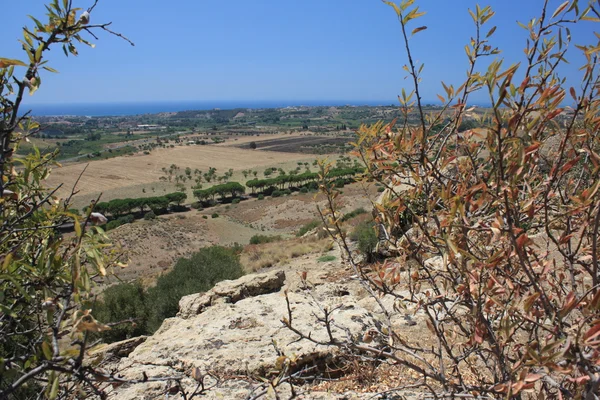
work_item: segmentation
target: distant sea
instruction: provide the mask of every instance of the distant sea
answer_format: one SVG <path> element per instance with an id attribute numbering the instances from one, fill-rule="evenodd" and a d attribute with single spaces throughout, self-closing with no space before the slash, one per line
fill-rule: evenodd
<path id="1" fill-rule="evenodd" d="M 22 104 L 21 109 L 22 113 L 31 110 L 31 115 L 38 116 L 119 116 L 136 115 L 195 110 L 247 108 L 257 109 L 266 108 L 280 108 L 298 106 L 341 106 L 345 105 L 362 106 L 367 105 L 372 106 L 398 104 L 393 100 L 387 101 L 299 101 L 202 101 L 168 102 L 89 103 L 59 104 Z"/>

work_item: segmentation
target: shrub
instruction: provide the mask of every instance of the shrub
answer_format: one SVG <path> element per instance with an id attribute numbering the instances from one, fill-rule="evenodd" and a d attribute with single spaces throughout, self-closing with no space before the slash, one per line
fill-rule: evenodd
<path id="1" fill-rule="evenodd" d="M 232 200 L 232 204 L 239 204 L 241 200 L 240 198 L 236 198 Z"/>
<path id="2" fill-rule="evenodd" d="M 203 204 L 200 202 L 195 202 L 191 204 L 191 208 L 195 209 L 200 211 L 203 210 Z"/>
<path id="3" fill-rule="evenodd" d="M 272 197 L 281 197 L 283 194 L 283 192 L 278 190 L 274 190 L 271 194 Z"/>
<path id="4" fill-rule="evenodd" d="M 386 188 L 382 186 L 381 186 L 377 188 L 377 192 L 381 193 L 385 191 Z"/>
<path id="5" fill-rule="evenodd" d="M 265 197 L 264 194 L 259 194 L 257 198 L 257 200 L 264 200 Z"/>
<path id="6" fill-rule="evenodd" d="M 342 222 L 345 222 L 359 215 L 361 215 L 367 213 L 367 212 L 364 208 L 360 207 L 344 215 L 341 219 Z"/>
<path id="7" fill-rule="evenodd" d="M 316 260 L 319 262 L 330 262 L 336 260 L 336 257 L 332 255 L 323 255 Z"/>
<path id="8" fill-rule="evenodd" d="M 336 188 L 343 188 L 345 186 L 346 182 L 346 180 L 344 179 L 336 179 L 334 183 Z"/>
<path id="9" fill-rule="evenodd" d="M 379 123 L 359 128 L 355 152 L 364 161 L 370 179 L 396 188 L 376 208 L 391 262 L 376 263 L 365 269 L 354 260 L 339 227 L 335 199 L 339 194 L 326 178 L 322 187 L 329 200 L 322 212 L 350 264 L 357 268 L 358 279 L 375 290 L 373 297 L 387 295 L 423 314 L 428 327 L 412 340 L 405 336 L 395 344 L 403 329 L 394 328 L 389 317 L 404 314 L 395 305 L 381 308 L 388 315 L 387 330 L 379 339 L 388 346 L 383 352 L 333 334 L 327 345 L 353 349 L 361 360 L 369 353 L 410 369 L 420 378 L 418 384 L 433 398 L 548 399 L 597 399 L 600 386 L 600 273 L 598 242 L 600 222 L 600 147 L 598 40 L 592 34 L 585 43 L 574 43 L 569 31 L 581 28 L 580 21 L 600 15 L 597 1 L 588 2 L 583 12 L 576 1 L 550 5 L 541 1 L 541 16 L 525 23 L 523 60 L 504 60 L 495 46 L 493 12 L 489 6 L 469 10 L 476 30 L 466 47 L 468 70 L 465 80 L 442 84 L 440 109 L 432 112 L 420 100 L 422 66 L 410 44 L 414 35 L 425 29 L 416 19 L 425 14 L 409 0 L 398 3 L 389 2 L 400 21 L 410 87 L 399 97 L 404 123 Z M 375 231 L 365 226 L 356 233 L 362 251 L 372 251 Z M 482 119 L 474 114 L 473 97 L 485 96 L 491 106 Z M 583 53 L 577 62 L 581 73 L 566 73 L 564 63 L 578 58 L 580 49 Z M 470 119 L 484 125 L 482 130 L 461 132 Z M 329 329 L 329 324 L 327 311 L 319 314 Z M 299 336 L 311 340 L 306 332 Z M 292 316 L 283 322 L 291 325 Z"/>
<path id="10" fill-rule="evenodd" d="M 149 211 L 144 215 L 144 219 L 147 220 L 152 220 L 156 219 L 156 215 L 153 211 Z"/>
<path id="11" fill-rule="evenodd" d="M 286 190 L 282 191 L 282 194 L 288 196 L 292 194 L 292 191 L 289 189 L 284 189 Z"/>
<path id="12" fill-rule="evenodd" d="M 213 287 L 217 282 L 228 279 L 237 279 L 243 275 L 243 270 L 239 261 L 239 255 L 232 249 L 219 246 L 213 246 L 202 249 L 188 258 L 180 258 L 172 271 L 158 278 L 156 286 L 148 290 L 148 295 L 151 313 L 149 323 L 149 330 L 154 331 L 160 326 L 165 318 L 173 317 L 177 314 L 179 301 L 183 296 L 206 291 Z"/>
<path id="13" fill-rule="evenodd" d="M 208 216 L 207 215 L 203 215 L 202 218 L 204 219 L 208 219 Z"/>
<path id="14" fill-rule="evenodd" d="M 105 342 L 114 342 L 137 336 L 142 335 L 147 333 L 148 309 L 146 292 L 140 282 L 133 283 L 123 283 L 108 287 L 102 292 L 102 299 L 92 305 L 94 315 L 105 323 L 114 323 L 123 321 L 134 318 L 136 322 L 120 324 L 112 327 L 112 329 L 98 334 Z"/>
<path id="15" fill-rule="evenodd" d="M 308 188 L 307 187 L 303 187 L 299 190 L 301 191 L 299 192 L 304 194 L 309 192 Z"/>
<path id="16" fill-rule="evenodd" d="M 301 227 L 297 233 L 296 234 L 297 238 L 303 236 L 310 231 L 311 231 L 320 226 L 321 226 L 322 222 L 318 220 L 314 220 L 310 222 Z"/>
<path id="17" fill-rule="evenodd" d="M 350 239 L 357 242 L 357 246 L 360 251 L 367 257 L 367 261 L 372 261 L 374 257 L 374 253 L 378 242 L 378 237 L 375 229 L 375 225 L 373 221 L 364 221 L 356 226 L 356 228 L 351 232 Z"/>
<path id="18" fill-rule="evenodd" d="M 249 243 L 254 245 L 259 244 L 265 243 L 269 243 L 282 240 L 282 237 L 278 235 L 276 236 L 270 236 L 257 234 L 257 235 L 252 236 Z"/>
<path id="19" fill-rule="evenodd" d="M 214 219 L 214 218 L 218 218 L 219 216 L 219 214 L 218 213 L 214 213 L 210 216 Z"/>

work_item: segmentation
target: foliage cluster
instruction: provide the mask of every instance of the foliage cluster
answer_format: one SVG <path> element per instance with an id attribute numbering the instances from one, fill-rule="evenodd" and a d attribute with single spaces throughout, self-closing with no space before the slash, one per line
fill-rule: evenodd
<path id="1" fill-rule="evenodd" d="M 255 179 L 247 181 L 246 186 L 252 189 L 253 193 L 257 190 L 262 193 L 267 188 L 273 187 L 276 188 L 283 189 L 287 186 L 288 188 L 295 187 L 301 187 L 312 183 L 316 183 L 319 179 L 319 173 L 306 172 L 305 173 L 288 175 L 281 175 L 277 177 L 268 179 Z M 364 168 L 358 167 L 354 167 L 350 168 L 342 168 L 331 170 L 331 176 L 347 179 L 353 179 L 356 175 L 364 173 Z"/>
<path id="2" fill-rule="evenodd" d="M 204 292 L 210 289 L 217 283 L 223 280 L 236 279 L 243 275 L 243 270 L 239 260 L 239 253 L 237 249 L 214 246 L 202 249 L 188 258 L 180 258 L 172 270 L 159 277 L 155 286 L 147 289 L 143 288 L 139 282 L 117 284 L 106 289 L 102 294 L 102 298 L 93 305 L 94 315 L 108 323 L 115 323 L 126 321 L 131 323 L 115 325 L 110 331 L 102 332 L 99 336 L 107 342 L 111 342 L 145 334 L 151 334 L 160 327 L 164 319 L 173 317 L 177 314 L 181 297 L 191 294 Z"/>
<path id="3" fill-rule="evenodd" d="M 193 194 L 199 201 L 215 200 L 215 196 L 219 195 L 223 200 L 229 195 L 233 198 L 245 193 L 245 187 L 241 184 L 237 182 L 228 182 L 228 183 L 212 186 L 206 189 L 200 189 L 194 190 Z"/>

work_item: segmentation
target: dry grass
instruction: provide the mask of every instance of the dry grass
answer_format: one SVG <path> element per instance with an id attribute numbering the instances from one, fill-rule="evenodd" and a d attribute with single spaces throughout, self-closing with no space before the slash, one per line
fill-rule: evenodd
<path id="1" fill-rule="evenodd" d="M 165 149 L 155 149 L 150 155 L 137 154 L 133 156 L 124 156 L 103 160 L 91 161 L 78 186 L 77 200 L 85 199 L 85 204 L 102 192 L 104 201 L 116 198 L 143 196 L 142 189 L 148 190 L 146 196 L 153 196 L 157 193 L 150 193 L 150 188 L 154 187 L 160 191 L 175 184 L 160 183 L 159 177 L 164 176 L 163 168 L 175 164 L 183 169 L 188 167 L 206 172 L 211 167 L 217 168 L 217 173 L 221 175 L 231 168 L 235 173 L 231 180 L 244 182 L 251 178 L 244 178 L 241 171 L 245 169 L 254 169 L 260 171 L 259 178 L 266 167 L 280 166 L 288 171 L 300 161 L 312 162 L 316 157 L 304 154 L 271 152 L 223 146 L 205 145 L 207 146 L 181 146 Z M 61 168 L 55 168 L 46 183 L 50 189 L 64 184 L 57 194 L 60 196 L 67 196 L 86 163 L 66 164 Z M 188 182 L 185 186 L 189 187 L 193 184 Z"/>
<path id="2" fill-rule="evenodd" d="M 283 264 L 288 261 L 308 254 L 321 253 L 331 250 L 333 243 L 328 239 L 306 238 L 297 238 L 282 242 L 278 242 L 255 245 L 247 245 L 241 255 L 241 262 L 247 272 L 255 272 L 261 269 Z"/>

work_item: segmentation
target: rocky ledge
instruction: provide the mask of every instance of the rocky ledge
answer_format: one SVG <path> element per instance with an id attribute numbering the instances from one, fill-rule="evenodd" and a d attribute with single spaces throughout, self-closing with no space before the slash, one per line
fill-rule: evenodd
<path id="1" fill-rule="evenodd" d="M 204 381 L 211 389 L 201 398 L 216 399 L 249 399 L 267 390 L 261 378 L 277 376 L 286 357 L 293 360 L 292 371 L 324 369 L 336 359 L 338 351 L 335 347 L 317 345 L 307 340 L 301 340 L 280 321 L 288 315 L 288 307 L 284 293 L 288 294 L 290 308 L 293 314 L 294 325 L 300 327 L 315 339 L 326 340 L 329 334 L 317 318 L 321 306 L 334 310 L 332 333 L 340 338 L 349 336 L 358 341 L 368 330 L 381 328 L 376 314 L 361 306 L 359 299 L 360 285 L 355 281 L 345 283 L 320 282 L 309 290 L 302 284 L 295 283 L 294 287 L 285 286 L 286 278 L 283 270 L 260 274 L 248 275 L 237 280 L 221 282 L 208 292 L 184 297 L 180 302 L 180 310 L 177 317 L 165 320 L 161 327 L 153 336 L 110 345 L 94 352 L 94 362 L 124 379 L 143 381 L 135 384 L 124 384 L 113 389 L 110 398 L 122 400 L 135 399 L 158 399 L 173 391 L 174 380 L 155 381 L 164 378 L 177 378 L 186 392 L 192 393 L 198 385 L 196 378 L 207 375 Z M 351 399 L 374 398 L 370 395 L 352 393 L 334 394 L 309 392 L 296 398 L 313 399 Z M 280 385 L 281 398 L 289 398 L 284 394 L 291 391 L 289 385 Z"/>

